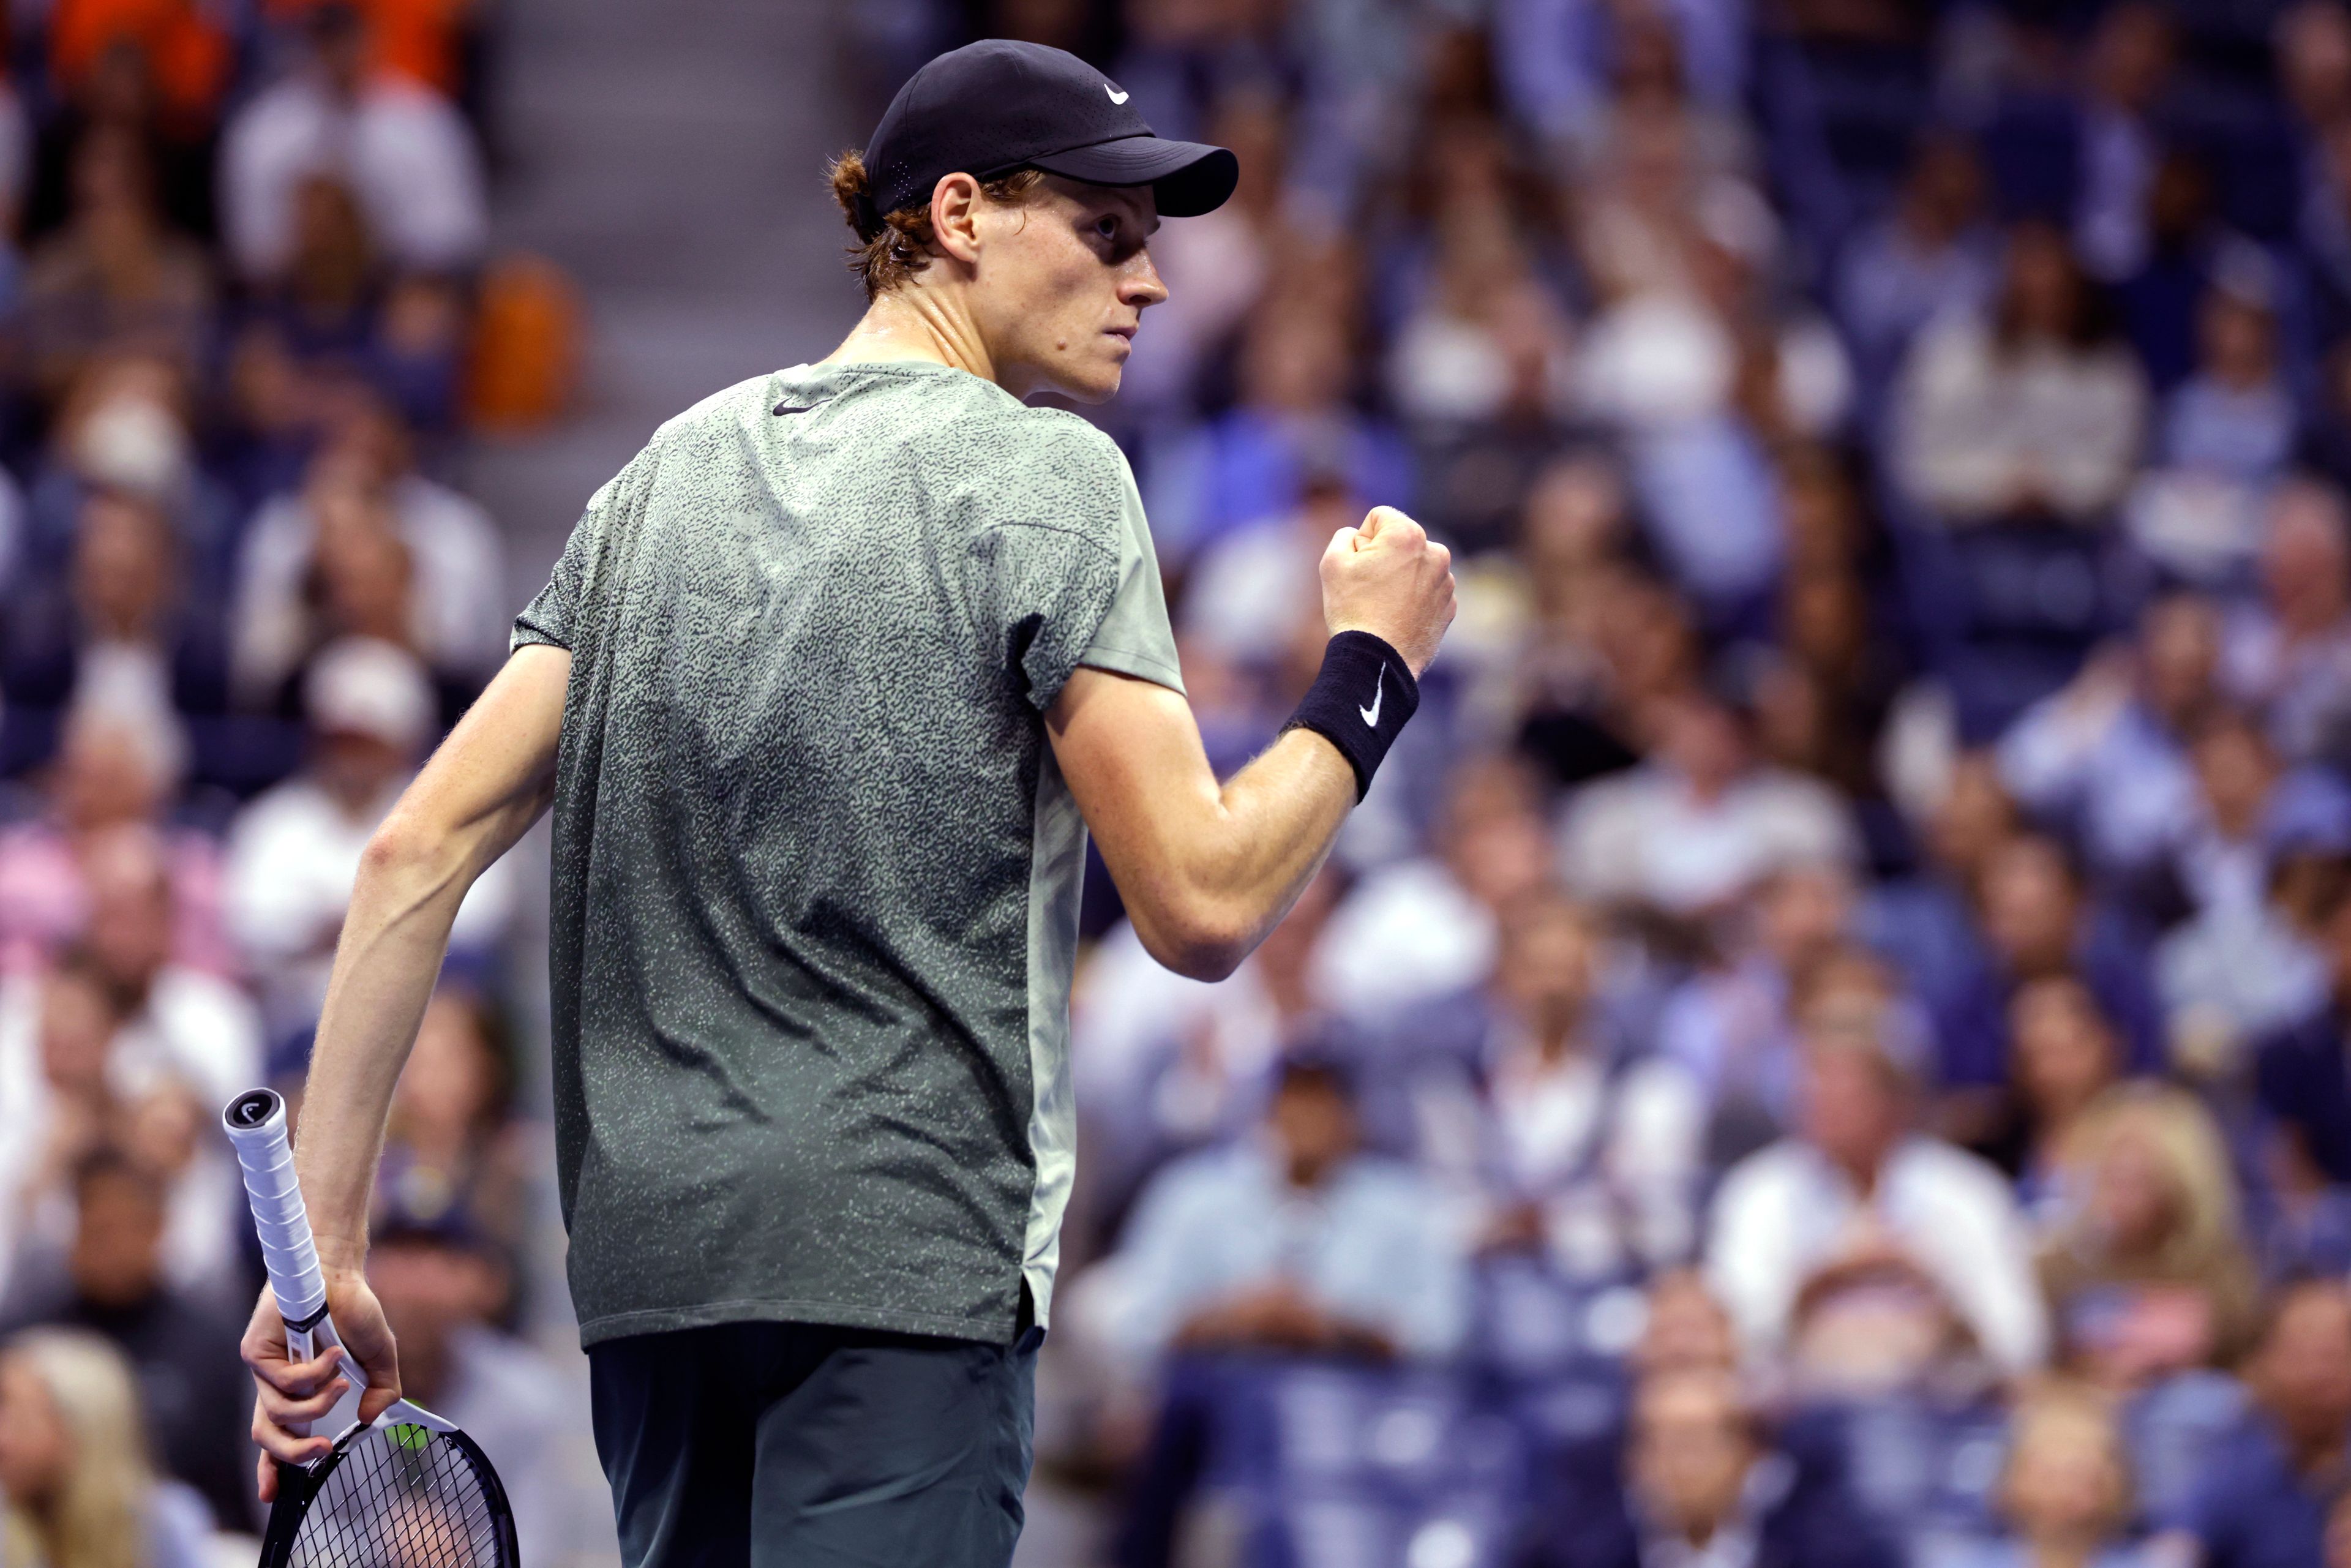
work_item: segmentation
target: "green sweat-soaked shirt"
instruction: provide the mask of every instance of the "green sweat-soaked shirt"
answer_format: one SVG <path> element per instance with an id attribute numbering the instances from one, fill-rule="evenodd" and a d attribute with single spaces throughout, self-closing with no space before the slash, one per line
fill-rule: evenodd
<path id="1" fill-rule="evenodd" d="M 518 617 L 514 639 L 571 651 L 554 812 L 551 964 L 559 1175 L 582 1343 L 733 1320 L 789 1320 L 1010 1342 L 1024 1281 L 1043 1322 L 1075 1154 L 1066 1037 L 1085 831 L 1046 741 L 1042 714 L 1081 664 L 1183 689 L 1157 569 L 1134 480 L 1117 447 L 1074 414 L 1029 407 L 986 380 L 935 364 L 799 367 L 730 388 L 672 421 L 590 503 L 544 590 Z"/>

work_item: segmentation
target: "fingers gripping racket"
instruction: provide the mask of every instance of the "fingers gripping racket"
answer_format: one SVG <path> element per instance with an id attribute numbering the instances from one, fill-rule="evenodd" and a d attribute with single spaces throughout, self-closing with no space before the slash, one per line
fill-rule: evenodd
<path id="1" fill-rule="evenodd" d="M 513 1519 L 502 1486 L 478 1446 L 453 1423 L 402 1399 L 371 1421 L 355 1422 L 337 1437 L 329 1454 L 301 1466 L 282 1465 L 258 1568 L 519 1568 Z M 275 1092 L 261 1088 L 238 1096 L 224 1112 L 224 1124 L 235 1147 L 272 1289 L 285 1323 L 290 1357 L 300 1362 L 340 1343 L 328 1312 L 325 1283 L 293 1166 L 283 1101 Z M 345 1353 L 340 1368 L 355 1390 L 368 1386 L 357 1359 Z"/>

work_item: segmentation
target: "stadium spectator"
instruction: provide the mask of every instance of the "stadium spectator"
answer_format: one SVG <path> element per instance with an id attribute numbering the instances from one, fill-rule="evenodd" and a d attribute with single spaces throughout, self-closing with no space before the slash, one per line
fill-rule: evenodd
<path id="1" fill-rule="evenodd" d="M 1657 1017 L 1656 1041 L 1659 1051 L 1693 1075 L 1702 1087 L 1710 1122 L 1707 1141 L 1708 1164 L 1716 1169 L 1772 1140 L 1792 1121 L 1797 1072 L 1795 1023 L 1799 995 L 1823 963 L 1841 952 L 1853 914 L 1853 876 L 1835 862 L 1794 862 L 1771 871 L 1740 913 L 1748 916 L 1722 942 L 1721 963 L 1702 967 L 1673 990 Z"/>
<path id="2" fill-rule="evenodd" d="M 175 1076 L 209 1104 L 223 1104 L 255 1082 L 261 1066 L 261 1024 L 253 1005 L 240 989 L 217 976 L 175 961 L 172 948 L 177 919 L 172 861 L 158 836 L 141 826 L 113 828 L 85 845 L 80 859 L 89 905 L 79 945 L 93 969 L 110 987 L 122 1023 L 116 1049 L 134 1074 Z"/>
<path id="3" fill-rule="evenodd" d="M 134 699 L 184 712 L 218 712 L 226 701 L 225 651 L 217 621 L 203 613 L 195 601 L 168 508 L 120 491 L 90 490 L 83 497 L 73 531 L 70 559 L 59 580 L 44 572 L 25 584 L 9 632 L 5 674 L 12 700 L 44 708 L 71 707 L 97 691 L 137 689 Z"/>
<path id="4" fill-rule="evenodd" d="M 2281 756 L 2294 761 L 2345 756 L 2344 720 L 2351 716 L 2351 542 L 2342 494 L 2334 485 L 2305 477 L 2283 483 L 2271 494 L 2258 569 L 2260 597 L 2234 606 L 2224 624 L 2220 680 L 2234 698 L 2266 715 Z"/>
<path id="5" fill-rule="evenodd" d="M 61 1568 L 200 1568 L 210 1560 L 209 1514 L 202 1499 L 181 1483 L 159 1479 L 152 1468 L 136 1383 L 120 1353 L 101 1337 L 85 1331 L 44 1327 L 22 1331 L 0 1348 L 0 1490 L 8 1505 L 0 1524 L 9 1542 L 10 1556 Z"/>
<path id="6" fill-rule="evenodd" d="M 2083 876 L 2056 838 L 2036 833 L 2016 833 L 1985 857 L 1978 877 L 1978 925 L 1970 926 L 1966 946 L 1945 958 L 1960 977 L 1943 996 L 1934 1021 L 1945 1103 L 1998 1085 L 2005 1078 L 2007 1005 L 2017 985 L 2034 977 L 2070 972 L 2080 975 L 2122 1040 L 2126 1067 L 2138 1071 L 2158 1062 L 2162 1046 L 2161 1024 L 2144 946 L 2126 913 L 2090 897 Z"/>
<path id="7" fill-rule="evenodd" d="M 2277 339 L 2276 283 L 2272 264 L 2256 248 L 2241 244 L 2224 251 L 2199 308 L 2196 371 L 2165 397 L 2155 445 L 2158 465 L 2141 480 L 2126 508 L 2126 518 L 2140 547 L 2153 561 L 2189 580 L 2227 588 L 2246 572 L 2260 544 L 2262 490 L 2282 473 L 2295 451 L 2303 421 L 2287 387 Z"/>
<path id="8" fill-rule="evenodd" d="M 66 226 L 32 249 L 24 275 L 24 332 L 32 383 L 47 397 L 59 397 L 92 354 L 100 350 L 153 355 L 190 372 L 197 366 L 210 322 L 213 281 L 208 263 L 198 246 L 170 230 L 159 203 L 142 144 L 128 131 L 113 130 L 88 136 L 76 152 L 73 203 Z"/>
<path id="9" fill-rule="evenodd" d="M 2137 1501 L 2128 1454 L 2111 1415 L 2096 1397 L 2060 1386 L 2028 1396 L 2014 1416 L 1999 1489 L 2000 1510 L 2011 1533 L 2000 1541 L 1959 1544 L 1929 1559 L 1938 1568 L 2056 1568 L 2068 1563 L 2088 1568 L 2155 1568 L 2164 1558 L 2129 1537 Z"/>
<path id="10" fill-rule="evenodd" d="M 2183 593 L 2160 598 L 2143 614 L 2135 645 L 2094 658 L 2067 687 L 2028 710 L 2002 739 L 1998 752 L 2003 783 L 2029 811 L 2074 831 L 2099 872 L 2125 875 L 2143 870 L 2184 833 L 2194 809 L 2195 783 L 2188 752 L 2189 738 L 2217 696 L 2220 621 L 2214 605 L 2199 596 Z"/>
<path id="11" fill-rule="evenodd" d="M 2079 1371 L 2108 1387 L 2135 1388 L 2204 1366 L 2231 1364 L 2247 1347 L 2256 1326 L 2257 1281 L 2243 1239 L 2234 1182 L 2219 1130 L 2196 1100 L 2178 1091 L 2137 1083 L 2112 1092 L 2080 1115 L 2056 1153 L 2057 1207 L 2038 1262 L 2062 1353 Z"/>
<path id="12" fill-rule="evenodd" d="M 2346 1430 L 2351 1430 L 2351 1299 L 2336 1281 L 2308 1281 L 2287 1286 L 2276 1300 L 2259 1346 L 2245 1369 L 2256 1406 L 2209 1457 L 2193 1497 L 2178 1500 L 2168 1519 L 2191 1537 L 2210 1568 L 2280 1568 L 2321 1561 L 2329 1510 L 2345 1458 Z"/>
<path id="13" fill-rule="evenodd" d="M 1744 895 L 1771 870 L 1796 861 L 1857 861 L 1859 841 L 1846 805 L 1822 783 L 1756 762 L 1747 715 L 1720 695 L 1695 687 L 1660 701 L 1649 717 L 1658 740 L 1648 759 L 1634 770 L 1591 783 L 1574 799 L 1562 829 L 1562 862 L 1568 884 L 1582 895 L 1605 905 L 1688 920 L 1705 918 Z"/>
<path id="14" fill-rule="evenodd" d="M 510 1260 L 521 1252 L 529 1202 L 528 1161 L 539 1151 L 511 1119 L 515 1067 L 503 1026 L 486 999 L 457 986 L 439 989 L 427 1009 L 395 1092 L 377 1191 L 388 1212 L 435 1222 L 455 1208 L 477 1249 L 496 1249 Z"/>
<path id="15" fill-rule="evenodd" d="M 370 71 L 363 20 L 350 5 L 331 3 L 313 6 L 304 22 L 310 47 L 302 66 L 246 104 L 230 120 L 223 137 L 219 175 L 225 238 L 238 269 L 253 282 L 279 278 L 296 257 L 298 193 L 305 180 L 323 172 L 346 181 L 395 266 L 426 271 L 462 269 L 479 260 L 487 236 L 484 177 L 472 133 L 454 107 L 426 85 L 403 76 Z"/>
<path id="16" fill-rule="evenodd" d="M 1877 405 L 1917 334 L 1943 318 L 1980 312 L 1991 300 L 1998 276 L 1998 239 L 1984 218 L 1984 175 L 1973 149 L 1965 140 L 1948 134 L 1928 134 L 1915 149 L 1894 209 L 1850 244 L 1839 264 L 1834 297 L 1839 319 L 1852 343 L 1861 384 L 1870 406 Z"/>
<path id="17" fill-rule="evenodd" d="M 162 1249 L 169 1198 L 157 1173 L 113 1147 L 101 1145 L 84 1156 L 74 1172 L 75 1232 L 61 1270 L 27 1270 L 12 1283 L 5 1316 L 13 1328 L 52 1323 L 102 1334 L 127 1356 L 138 1379 L 145 1424 L 159 1463 L 204 1495 L 219 1530 L 246 1532 L 254 1528 L 251 1447 L 246 1436 L 246 1382 L 234 1350 L 243 1324 L 218 1305 L 174 1289 L 164 1278 Z"/>
<path id="18" fill-rule="evenodd" d="M 1188 1157 L 1162 1172 L 1144 1192 L 1120 1250 L 1097 1267 L 1093 1307 L 1099 1330 L 1132 1358 L 1242 1348 L 1372 1358 L 1442 1356 L 1456 1348 L 1465 1326 L 1465 1281 L 1437 1192 L 1411 1168 L 1360 1151 L 1353 1090 L 1345 1069 L 1327 1059 L 1295 1054 L 1281 1063 L 1261 1135 Z"/>
<path id="19" fill-rule="evenodd" d="M 233 649 L 237 685 L 249 700 L 268 703 L 319 644 L 340 632 L 378 636 L 409 646 L 441 680 L 469 697 L 504 653 L 504 549 L 480 506 L 416 471 L 413 438 L 396 410 L 378 394 L 347 384 L 329 398 L 330 429 L 300 491 L 277 497 L 258 509 L 242 548 L 237 568 Z"/>
<path id="20" fill-rule="evenodd" d="M 1893 410 L 1895 476 L 1906 497 L 1934 520 L 1955 528 L 2002 520 L 2054 521 L 2090 527 L 2105 521 L 2128 485 L 2141 440 L 2147 397 L 2143 376 L 2057 229 L 2029 222 L 2009 231 L 2001 295 L 1990 310 L 1950 319 L 1922 332 L 1908 353 Z"/>
<path id="21" fill-rule="evenodd" d="M 91 964 L 71 957 L 39 974 L 13 977 L 0 986 L 0 1071 L 26 1115 L 14 1119 L 0 1145 L 0 1180 L 6 1184 L 0 1213 L 0 1265 L 13 1277 L 16 1259 L 78 1164 L 104 1143 L 116 1115 L 118 1090 L 110 1081 L 112 1047 L 120 1021 L 111 991 Z"/>
<path id="22" fill-rule="evenodd" d="M 44 811 L 0 830 L 0 972 L 17 973 L 35 967 L 59 953 L 85 928 L 90 917 L 91 893 L 87 858 L 93 846 L 123 829 L 157 831 L 166 855 L 174 921 L 170 950 L 176 962 L 191 969 L 225 977 L 242 967 L 220 928 L 222 863 L 218 842 L 200 831 L 163 828 L 159 819 L 179 776 L 181 735 L 167 713 L 136 704 L 121 709 L 90 704 L 71 710 L 43 784 Z"/>
<path id="23" fill-rule="evenodd" d="M 2031 1272 L 2031 1236 L 1996 1168 L 1913 1129 L 1926 1061 L 1919 1041 L 1905 1040 L 1882 1011 L 1817 1025 L 1805 1038 L 1798 1094 L 1798 1133 L 1734 1166 L 1716 1195 L 1707 1251 L 1708 1277 L 1736 1319 L 1750 1357 L 1767 1358 L 1786 1343 L 1792 1314 L 1807 1281 L 1821 1272 L 1877 1258 L 1918 1271 L 1942 1293 L 1989 1358 L 2004 1371 L 2022 1374 L 2040 1364 L 2047 1347 L 2046 1318 Z"/>
<path id="24" fill-rule="evenodd" d="M 2063 1160 L 2083 1119 L 2122 1078 L 2121 1045 L 2092 991 L 2075 974 L 2057 972 L 2029 978 L 2017 987 L 2008 1007 L 2011 1092 L 2007 1121 L 1984 1144 L 1982 1151 L 2015 1176 L 2020 1200 L 2037 1223 L 2044 1224 L 2064 1198 Z"/>
<path id="25" fill-rule="evenodd" d="M 491 1326 L 513 1289 L 503 1260 L 466 1218 L 472 1206 L 461 1200 L 425 1213 L 406 1212 L 396 1204 L 373 1222 L 368 1276 L 400 1345 L 402 1386 L 407 1396 L 460 1426 L 479 1444 L 497 1473 L 514 1513 L 517 1538 L 553 1545 L 574 1536 L 564 1511 L 572 1504 L 564 1467 L 563 1447 L 589 1423 L 584 1391 L 560 1375 L 533 1347 Z"/>
<path id="26" fill-rule="evenodd" d="M 303 772 L 245 807 L 230 835 L 226 894 L 228 919 L 259 984 L 273 1053 L 292 1049 L 299 1060 L 321 1003 L 333 948 L 367 840 L 412 776 L 419 752 L 437 729 L 434 694 L 424 673 L 410 654 L 387 642 L 350 638 L 327 646 L 311 663 L 304 677 L 304 698 L 311 736 L 311 757 Z M 494 873 L 476 884 L 459 915 L 453 939 L 457 962 L 480 958 L 506 925 L 510 891 L 504 875 Z"/>
<path id="27" fill-rule="evenodd" d="M 1312 952 L 1338 896 L 1340 877 L 1326 869 L 1308 888 L 1268 939 L 1228 979 L 1212 985 L 1175 975 L 1151 959 L 1129 925 L 1123 923 L 1099 944 L 1072 999 L 1071 1055 L 1083 1138 L 1092 1151 L 1074 1200 L 1084 1217 L 1121 1218 L 1144 1180 L 1175 1156 L 1243 1134 L 1257 1117 L 1275 1065 L 1291 1050 L 1311 1046 L 1326 1030 L 1328 1017 L 1309 979 Z M 1091 1227 L 1072 1223 L 1064 1249 L 1072 1263 L 1082 1261 Z"/>
<path id="28" fill-rule="evenodd" d="M 1694 1243 L 1705 1103 L 1699 1079 L 1679 1061 L 1642 1052 L 1610 1021 L 1601 1002 L 1604 936 L 1590 913 L 1554 894 L 1535 892 L 1504 906 L 1494 977 L 1477 992 L 1436 1002 L 1403 1019 L 1377 1074 L 1389 1092 L 1401 1092 L 1416 1165 L 1468 1202 L 1478 1252 L 1532 1252 L 1569 1279 L 1605 1279 L 1685 1259 Z"/>
<path id="29" fill-rule="evenodd" d="M 1759 1416 L 1748 1406 L 1732 1375 L 1721 1370 L 1676 1370 L 1652 1374 L 1636 1390 L 1620 1478 L 1599 1458 L 1579 1453 L 1557 1467 L 1530 1524 L 1529 1540 L 1512 1560 L 1520 1568 L 1645 1568 L 1659 1563 L 1740 1562 L 1762 1568 L 1889 1568 L 1901 1557 L 1856 1507 L 1838 1479 L 1774 1446 Z"/>
<path id="30" fill-rule="evenodd" d="M 1316 944 L 1311 977 L 1319 999 L 1343 1019 L 1377 1025 L 1409 1005 L 1468 988 L 1489 973 L 1495 950 L 1497 912 L 1512 899 L 1548 882 L 1547 846 L 1535 779 L 1522 762 L 1506 754 L 1456 760 L 1447 776 L 1447 797 L 1429 836 L 1434 852 L 1374 868 L 1347 891 Z"/>

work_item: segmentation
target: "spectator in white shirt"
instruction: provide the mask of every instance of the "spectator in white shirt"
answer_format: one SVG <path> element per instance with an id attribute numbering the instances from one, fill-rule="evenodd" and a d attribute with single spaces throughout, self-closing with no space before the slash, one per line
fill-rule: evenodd
<path id="1" fill-rule="evenodd" d="M 1343 1019 L 1376 1024 L 1390 1022 L 1399 1009 L 1471 988 L 1489 974 L 1496 952 L 1496 909 L 1544 883 L 1546 839 L 1534 778 L 1515 758 L 1494 756 L 1467 761 L 1454 768 L 1434 840 L 1435 852 L 1395 862 L 1370 873 L 1352 889 L 1332 915 L 1316 947 L 1311 975 L 1315 992 L 1331 1012 Z"/>
<path id="2" fill-rule="evenodd" d="M 484 679 L 503 658 L 508 622 L 505 559 L 495 527 L 481 505 L 416 471 L 412 436 L 397 413 L 380 397 L 355 392 L 310 470 L 303 492 L 278 496 L 261 507 L 241 548 L 237 563 L 231 654 L 235 682 L 247 699 L 266 704 L 335 618 L 333 605 L 314 606 L 311 584 L 345 530 L 389 532 L 404 550 L 411 580 L 395 630 L 438 674 L 461 681 Z"/>
<path id="3" fill-rule="evenodd" d="M 329 2 L 310 14 L 310 55 L 299 69 L 257 96 L 232 119 L 224 136 L 220 181 L 225 237 L 237 267 L 251 280 L 268 280 L 285 269 L 293 254 L 296 192 L 306 177 L 323 173 L 339 177 L 357 193 L 370 225 L 397 266 L 415 271 L 460 271 L 479 260 L 486 241 L 487 215 L 480 153 L 461 115 L 448 100 L 406 76 L 368 71 L 361 19 L 352 5 Z"/>
<path id="4" fill-rule="evenodd" d="M 1600 1008 L 1604 935 L 1589 913 L 1555 894 L 1539 892 L 1504 908 L 1496 974 L 1483 989 L 1423 1009 L 1406 1028 L 1397 1089 L 1406 1095 L 1416 1165 L 1466 1197 L 1481 1252 L 1535 1252 L 1571 1278 L 1593 1278 L 1687 1260 L 1692 1246 L 1706 1109 L 1701 1084 L 1683 1063 L 1635 1049 Z"/>
<path id="5" fill-rule="evenodd" d="M 1562 864 L 1572 889 L 1596 901 L 1696 919 L 1719 911 L 1777 867 L 1794 862 L 1858 862 L 1860 841 L 1846 805 L 1825 784 L 1755 761 L 1744 716 L 1717 695 L 1695 688 L 1656 704 L 1658 747 L 1642 768 L 1588 785 L 1575 798 L 1565 824 Z"/>
<path id="6" fill-rule="evenodd" d="M 1707 1261 L 1709 1281 L 1731 1312 L 1750 1354 L 1770 1354 L 1784 1348 L 1793 1312 L 1809 1281 L 1829 1270 L 1851 1270 L 1875 1257 L 1914 1269 L 1940 1291 L 1990 1361 L 2006 1374 L 2026 1373 L 2043 1363 L 2049 1332 L 2033 1268 L 2032 1238 L 2005 1178 L 1991 1165 L 1914 1128 L 1926 1052 L 1921 1041 L 1904 1039 L 1892 1012 L 1875 1009 L 1851 1017 L 1808 1019 L 1799 1099 L 1799 1133 L 1733 1166 L 1716 1199 Z"/>
<path id="7" fill-rule="evenodd" d="M 130 1071 L 176 1076 L 208 1104 L 221 1104 L 255 1082 L 261 1067 L 261 1019 L 246 993 L 228 981 L 175 960 L 173 954 L 175 915 L 172 857 L 153 831 L 136 826 L 110 829 L 84 849 L 82 868 L 89 903 L 81 946 L 91 966 L 109 983 L 124 1019 L 117 1047 Z"/>
<path id="8" fill-rule="evenodd" d="M 298 1035 L 316 1022 L 337 938 L 366 843 L 409 781 L 436 727 L 434 691 L 413 655 L 390 643 L 354 637 L 330 645 L 312 661 L 304 685 L 313 750 L 305 771 L 249 804 L 231 830 L 226 900 L 229 920 L 261 988 L 265 1019 L 274 1043 Z M 452 936 L 453 955 L 478 955 L 502 935 L 511 905 L 510 878 L 495 867 L 474 886 L 460 909 Z"/>
<path id="9" fill-rule="evenodd" d="M 2011 232 L 2001 297 L 1991 310 L 1953 317 L 1923 331 L 1914 342 L 1896 392 L 1891 463 L 1898 489 L 1934 519 L 1954 527 L 2006 519 L 2032 519 L 2089 525 L 2104 522 L 2132 478 L 2147 406 L 2144 377 L 2057 228 L 2029 221 Z"/>

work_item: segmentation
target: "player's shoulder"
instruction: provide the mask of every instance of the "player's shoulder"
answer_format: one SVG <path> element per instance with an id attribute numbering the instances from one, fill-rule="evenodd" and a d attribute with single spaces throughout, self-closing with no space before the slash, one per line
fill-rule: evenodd
<path id="1" fill-rule="evenodd" d="M 1059 409 L 1030 407 L 1005 396 L 1002 408 L 989 414 L 984 439 L 967 444 L 954 461 L 967 465 L 967 476 L 987 499 L 982 513 L 990 526 L 1004 527 L 1030 523 L 1080 535 L 1115 554 L 1134 485 L 1123 454 L 1112 438 L 1076 414 Z"/>
<path id="2" fill-rule="evenodd" d="M 780 377 L 772 372 L 745 380 L 712 393 L 661 423 L 647 444 L 651 452 L 688 442 L 723 427 L 739 425 L 747 416 L 770 414 L 775 402 L 774 390 Z"/>

